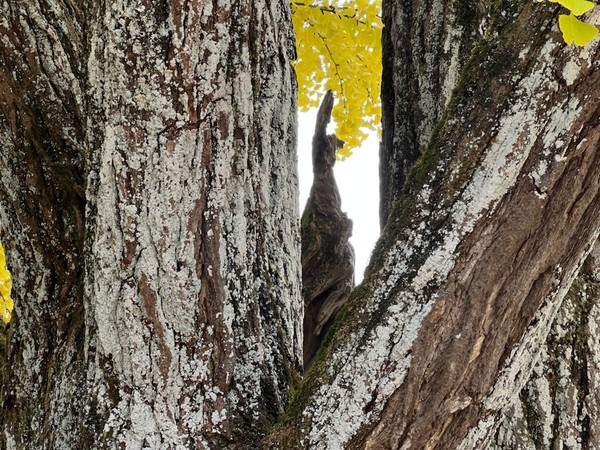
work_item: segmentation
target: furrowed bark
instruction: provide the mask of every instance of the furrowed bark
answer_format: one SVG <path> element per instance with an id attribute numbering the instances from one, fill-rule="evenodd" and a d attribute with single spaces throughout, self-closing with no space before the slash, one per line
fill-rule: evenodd
<path id="1" fill-rule="evenodd" d="M 600 351 L 598 344 L 598 328 L 600 321 L 599 247 L 597 243 L 564 300 L 559 310 L 530 378 L 513 406 L 509 408 L 489 448 L 498 450 L 509 448 L 527 449 L 554 448 L 593 449 L 600 447 L 600 434 L 596 425 L 599 421 L 600 389 L 599 385 Z"/>
<path id="2" fill-rule="evenodd" d="M 83 268 L 85 165 L 84 75 L 83 14 L 73 5 L 60 2 L 30 1 L 14 2 L 0 1 L 0 176 L 0 226 L 10 269 L 13 275 L 13 291 L 18 304 L 8 330 L 8 339 L 0 398 L 1 411 L 0 418 L 0 447 L 24 446 L 31 448 L 72 446 L 77 438 L 71 434 L 73 429 L 81 431 L 73 411 L 81 411 L 85 405 L 81 389 L 84 384 L 83 343 Z"/>
<path id="3" fill-rule="evenodd" d="M 93 103 L 91 145 L 93 153 L 88 186 L 89 246 L 87 254 L 86 305 L 91 387 L 99 402 L 97 413 L 103 415 L 103 440 L 129 446 L 224 448 L 230 446 L 251 447 L 284 409 L 292 371 L 301 365 L 301 331 L 297 317 L 302 315 L 295 159 L 295 89 L 290 65 L 293 49 L 288 4 L 263 2 L 157 2 L 133 5 L 118 1 L 95 9 L 89 69 Z"/>
<path id="4" fill-rule="evenodd" d="M 300 260 L 295 143 L 295 82 L 290 64 L 294 52 L 288 3 L 143 1 L 67 2 L 2 2 L 0 51 L 1 151 L 0 217 L 14 282 L 15 309 L 2 388 L 2 447 L 55 448 L 202 448 L 253 447 L 284 408 L 294 371 L 301 366 L 301 329 Z"/>
<path id="5" fill-rule="evenodd" d="M 383 20 L 385 24 L 382 35 L 383 53 L 382 96 L 382 121 L 383 129 L 380 156 L 380 221 L 382 230 L 386 223 L 391 209 L 400 195 L 410 169 L 419 156 L 425 152 L 435 128 L 459 80 L 460 73 L 474 46 L 481 37 L 480 33 L 487 20 L 487 12 L 476 2 L 427 0 L 411 2 L 383 2 Z"/>
<path id="6" fill-rule="evenodd" d="M 453 36 L 462 36 L 469 56 L 449 65 L 444 80 L 454 80 L 451 97 L 445 99 L 439 85 L 417 85 L 422 99 L 396 87 L 419 76 L 410 64 L 405 65 L 407 73 L 391 70 L 393 63 L 387 60 L 388 90 L 393 90 L 394 102 L 383 110 L 388 116 L 382 148 L 396 164 L 383 164 L 389 180 L 407 180 L 394 193 L 384 186 L 383 220 L 387 223 L 365 284 L 354 292 L 325 357 L 316 363 L 274 441 L 299 448 L 379 448 L 426 449 L 485 448 L 495 433 L 506 409 L 517 397 L 531 371 L 532 362 L 581 263 L 597 236 L 600 207 L 598 140 L 600 100 L 595 93 L 598 76 L 592 68 L 600 55 L 597 42 L 584 49 L 568 48 L 561 40 L 552 7 L 520 2 L 497 2 L 488 10 L 461 17 L 461 1 L 430 19 L 444 24 L 436 49 Z M 428 128 L 426 119 L 389 116 L 394 107 L 425 104 L 429 92 L 446 108 L 434 117 L 435 128 Z M 411 22 L 404 11 L 384 9 L 388 31 L 418 22 L 418 14 Z M 387 45 L 399 50 L 405 41 L 388 37 Z M 414 10 L 427 9 L 419 2 L 411 3 Z M 428 11 L 437 11 L 435 2 L 427 3 Z M 422 156 L 411 164 L 415 148 Z M 468 29 L 484 35 L 463 34 Z M 429 42 L 427 33 L 420 42 Z"/>

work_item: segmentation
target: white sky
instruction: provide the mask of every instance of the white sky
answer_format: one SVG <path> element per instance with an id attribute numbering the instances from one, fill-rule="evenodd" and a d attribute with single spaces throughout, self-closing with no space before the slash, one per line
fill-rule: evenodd
<path id="1" fill-rule="evenodd" d="M 334 170 L 342 201 L 342 208 L 353 221 L 353 234 L 351 240 L 355 250 L 356 260 L 355 269 L 356 285 L 360 282 L 379 234 L 379 175 L 378 160 L 379 144 L 376 134 L 372 133 L 359 149 L 355 150 L 352 156 L 344 161 L 337 161 Z M 300 206 L 302 214 L 312 183 L 311 143 L 314 132 L 317 108 L 305 113 L 299 113 L 298 156 L 300 187 Z"/>

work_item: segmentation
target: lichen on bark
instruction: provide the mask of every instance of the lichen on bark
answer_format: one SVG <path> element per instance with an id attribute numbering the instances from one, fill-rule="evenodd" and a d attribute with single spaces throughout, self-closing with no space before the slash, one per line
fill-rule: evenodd
<path id="1" fill-rule="evenodd" d="M 110 360 L 118 385 L 119 403 L 108 407 L 115 440 L 137 446 L 141 435 L 158 443 L 220 447 L 239 441 L 249 445 L 259 439 L 287 403 L 289 370 L 299 365 L 301 333 L 295 320 L 300 311 L 298 225 L 296 197 L 294 86 L 289 62 L 293 54 L 288 5 L 257 2 L 192 5 L 170 1 L 166 21 L 155 19 L 165 15 L 138 15 L 131 8 L 98 10 L 95 46 L 89 66 L 94 90 L 91 96 L 98 110 L 92 121 L 106 124 L 93 135 L 94 161 L 87 198 L 97 213 L 89 223 L 92 240 L 88 261 L 89 332 L 98 354 Z M 100 364 L 91 360 L 97 387 L 105 383 Z M 130 424 L 125 411 L 132 409 L 135 420 Z"/>
<path id="2" fill-rule="evenodd" d="M 6 445 L 65 448 L 212 446 L 222 448 L 236 441 L 252 447 L 279 415 L 287 401 L 291 372 L 301 364 L 301 329 L 296 317 L 301 317 L 299 225 L 297 206 L 295 83 L 290 62 L 295 51 L 288 3 L 250 2 L 110 1 L 81 3 L 27 0 L 1 3 L 0 84 L 0 169 L 0 214 L 15 280 L 16 306 L 8 358 L 10 383 L 2 384 L 2 440 Z"/>
<path id="3" fill-rule="evenodd" d="M 581 56 L 572 53 L 550 34 L 552 19 L 527 2 L 495 2 L 489 10 L 479 9 L 467 18 L 478 26 L 465 27 L 465 17 L 457 21 L 453 4 L 427 20 L 440 20 L 443 37 L 462 36 L 458 62 L 442 81 L 455 80 L 448 98 L 441 92 L 443 83 L 428 83 L 407 55 L 430 42 L 445 57 L 442 38 L 417 33 L 420 2 L 384 2 L 384 16 L 389 42 L 384 79 L 384 115 L 383 166 L 384 238 L 366 281 L 369 294 L 346 315 L 326 353 L 331 357 L 307 376 L 316 379 L 303 397 L 303 413 L 280 430 L 281 439 L 292 435 L 300 447 L 322 448 L 347 446 L 353 448 L 477 448 L 486 444 L 506 408 L 526 381 L 526 373 L 566 291 L 591 243 L 596 239 L 599 204 L 596 143 L 600 137 L 595 120 L 599 103 L 583 102 L 596 80 L 589 57 L 599 51 L 597 46 Z M 429 98 L 443 101 L 435 119 L 418 113 Z M 580 68 L 564 88 L 555 73 L 573 65 Z M 411 168 L 424 170 L 415 179 L 409 176 Z"/>
<path id="4" fill-rule="evenodd" d="M 597 333 L 600 322 L 600 279 L 598 246 L 596 246 L 582 267 L 554 320 L 549 334 L 541 348 L 537 362 L 527 383 L 513 405 L 505 413 L 505 417 L 488 449 L 516 448 L 526 450 L 567 447 L 573 449 L 591 449 L 600 446 L 600 437 L 596 425 L 599 419 L 599 384 L 600 350 L 598 346 Z"/>

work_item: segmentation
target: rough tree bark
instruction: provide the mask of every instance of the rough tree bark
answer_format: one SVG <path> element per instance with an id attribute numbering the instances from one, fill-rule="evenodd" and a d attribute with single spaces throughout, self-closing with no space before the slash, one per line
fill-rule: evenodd
<path id="1" fill-rule="evenodd" d="M 294 145 L 295 115 L 291 27 L 287 2 L 246 1 L 188 2 L 173 0 L 74 2 L 63 0 L 0 0 L 0 217 L 14 282 L 16 309 L 9 331 L 1 392 L 1 448 L 254 448 L 285 407 L 295 368 L 300 366 L 302 310 Z M 278 427 L 269 436 L 270 445 L 280 448 L 342 448 L 467 449 L 510 444 L 520 437 L 502 437 L 516 399 L 569 391 L 566 381 L 549 387 L 535 377 L 522 392 L 565 293 L 597 236 L 600 211 L 600 142 L 599 43 L 577 50 L 562 44 L 556 25 L 556 7 L 522 0 L 493 2 L 384 1 L 383 233 L 364 284 L 351 295 Z M 591 306 L 573 296 L 573 317 Z M 523 426 L 530 431 L 532 410 L 525 408 Z M 541 427 L 551 421 L 540 415 Z"/>
<path id="2" fill-rule="evenodd" d="M 505 416 L 489 449 L 514 449 L 529 450 L 562 448 L 577 449 L 595 449 L 600 447 L 600 431 L 597 425 L 600 421 L 600 350 L 598 329 L 600 324 L 600 254 L 598 241 L 578 275 L 558 312 L 546 341 L 540 350 L 540 356 L 531 376 L 515 403 L 505 412 Z"/>
<path id="3" fill-rule="evenodd" d="M 224 448 L 231 445 L 253 447 L 286 406 L 291 377 L 301 362 L 301 326 L 300 259 L 295 146 L 295 84 L 290 63 L 294 52 L 289 5 L 285 2 L 242 1 L 192 2 L 174 0 L 93 2 L 52 0 L 0 1 L 0 171 L 0 211 L 17 304 L 9 332 L 7 367 L 1 393 L 2 448 Z"/>
<path id="4" fill-rule="evenodd" d="M 85 228 L 85 151 L 86 119 L 83 114 L 85 82 L 83 13 L 78 8 L 42 2 L 2 2 L 0 6 L 0 168 L 0 220 L 9 253 L 8 258 L 19 305 L 10 327 L 6 370 L 1 389 L 2 447 L 12 448 L 18 445 L 38 448 L 73 444 L 72 429 L 87 435 L 86 428 L 76 423 L 74 411 L 83 411 L 85 404 L 79 388 L 85 384 L 83 294 L 83 255 Z"/>
<path id="5" fill-rule="evenodd" d="M 583 50 L 563 45 L 557 27 L 556 7 L 527 2 L 384 1 L 384 40 L 382 176 L 382 235 L 363 286 L 355 290 L 322 357 L 313 366 L 280 429 L 271 437 L 275 445 L 302 448 L 350 448 L 455 449 L 488 448 L 530 375 L 532 367 L 565 294 L 597 236 L 600 207 L 598 142 L 600 99 L 594 87 L 599 78 L 594 68 L 600 52 L 597 42 Z"/>

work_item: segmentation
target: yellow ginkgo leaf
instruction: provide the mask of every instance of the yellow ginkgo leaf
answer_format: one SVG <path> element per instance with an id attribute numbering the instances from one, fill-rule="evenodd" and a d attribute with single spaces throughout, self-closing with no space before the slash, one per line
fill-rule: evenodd
<path id="1" fill-rule="evenodd" d="M 3 317 L 8 316 L 10 319 L 10 314 L 12 311 L 14 307 L 14 303 L 11 297 L 4 297 L 0 306 L 0 307 L 4 308 L 4 312 L 1 314 Z"/>
<path id="2" fill-rule="evenodd" d="M 323 92 L 329 89 L 333 91 L 337 101 L 334 106 L 332 115 L 336 124 L 335 134 L 346 143 L 343 150 L 337 155 L 341 158 L 346 157 L 364 141 L 366 134 L 361 130 L 379 130 L 380 124 L 372 118 L 379 116 L 381 107 L 379 96 L 381 75 L 381 0 L 291 0 L 292 18 L 295 30 L 298 60 L 294 66 L 299 86 L 298 99 L 299 110 L 305 111 L 309 108 L 318 106 Z"/>
<path id="3" fill-rule="evenodd" d="M 550 0 L 551 2 L 558 3 L 570 10 L 573 15 L 578 16 L 583 14 L 589 11 L 594 8 L 594 3 L 590 1 L 584 0 Z"/>
<path id="4" fill-rule="evenodd" d="M 564 41 L 570 45 L 574 43 L 579 46 L 584 46 L 598 35 L 599 30 L 596 27 L 581 21 L 572 14 L 568 15 L 559 15 L 559 27 L 562 32 Z"/>
<path id="5" fill-rule="evenodd" d="M 11 315 L 14 305 L 11 295 L 12 282 L 11 280 L 10 273 L 5 266 L 5 254 L 1 242 L 0 245 L 0 320 L 7 324 L 10 321 Z"/>

